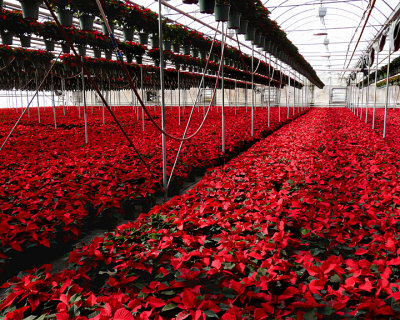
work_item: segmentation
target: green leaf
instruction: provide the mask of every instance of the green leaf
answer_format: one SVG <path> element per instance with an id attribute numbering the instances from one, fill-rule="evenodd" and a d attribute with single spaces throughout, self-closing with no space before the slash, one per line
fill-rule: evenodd
<path id="1" fill-rule="evenodd" d="M 99 312 L 101 311 L 94 311 L 93 313 L 89 314 L 88 318 L 90 319 L 94 318 L 101 313 Z"/>
<path id="2" fill-rule="evenodd" d="M 332 315 L 337 311 L 334 308 L 326 306 L 327 307 L 320 308 L 318 311 L 319 314 L 324 315 Z"/>
<path id="3" fill-rule="evenodd" d="M 310 310 L 303 315 L 303 319 L 306 320 L 317 320 L 317 315 L 316 317 L 315 309 L 311 310 Z"/>
<path id="4" fill-rule="evenodd" d="M 209 318 L 218 318 L 218 316 L 214 311 L 210 310 L 205 310 L 204 312 L 208 319 Z"/>
<path id="5" fill-rule="evenodd" d="M 332 275 L 329 279 L 332 283 L 340 283 L 342 281 L 340 277 L 336 274 Z"/>
<path id="6" fill-rule="evenodd" d="M 230 298 L 236 298 L 237 296 L 237 294 L 233 289 L 224 287 L 222 290 L 222 293 L 225 297 Z"/>
<path id="7" fill-rule="evenodd" d="M 235 268 L 236 265 L 237 264 L 228 262 L 224 264 L 224 269 L 227 270 L 233 270 L 231 269 Z"/>
<path id="8" fill-rule="evenodd" d="M 174 303 L 169 303 L 165 305 L 161 310 L 163 312 L 169 311 L 174 309 L 178 306 Z"/>

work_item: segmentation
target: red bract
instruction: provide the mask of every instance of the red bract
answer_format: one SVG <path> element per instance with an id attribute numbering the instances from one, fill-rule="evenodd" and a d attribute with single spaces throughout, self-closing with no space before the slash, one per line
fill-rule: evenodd
<path id="1" fill-rule="evenodd" d="M 248 318 L 263 319 L 355 318 L 370 319 L 396 316 L 399 311 L 400 295 L 397 217 L 398 185 L 397 173 L 400 168 L 397 152 L 345 109 L 316 109 L 277 131 L 222 167 L 211 169 L 195 188 L 140 216 L 137 220 L 124 225 L 70 254 L 70 263 L 64 271 L 50 275 L 47 269 L 34 270 L 21 278 L 16 277 L 8 282 L 9 295 L 0 307 L 3 313 L 15 306 L 38 310 L 51 315 L 57 314 L 57 301 L 60 313 L 75 307 L 80 313 L 80 317 L 88 317 L 95 310 L 99 311 L 96 320 L 114 316 L 138 319 L 244 319 Z M 111 187 L 110 202 L 116 193 Z M 109 184 L 116 178 L 109 173 Z M 190 146 L 192 153 L 197 148 Z"/>

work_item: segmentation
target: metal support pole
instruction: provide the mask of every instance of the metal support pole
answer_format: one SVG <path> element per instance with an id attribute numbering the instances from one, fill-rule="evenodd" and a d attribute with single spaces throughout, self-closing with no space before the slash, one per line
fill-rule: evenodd
<path id="1" fill-rule="evenodd" d="M 291 77 L 291 72 L 289 69 L 289 78 L 288 93 L 287 100 L 288 98 L 287 109 L 287 119 L 289 119 L 290 105 L 290 93 Z"/>
<path id="2" fill-rule="evenodd" d="M 222 97 L 222 151 L 224 154 L 225 150 L 225 112 L 224 107 L 225 109 L 224 100 L 224 61 L 223 63 L 224 55 L 223 57 L 224 49 L 224 22 L 222 22 L 222 45 L 221 43 L 222 52 L 221 61 L 222 59 L 221 65 L 222 63 L 221 70 L 221 77 Z"/>
<path id="3" fill-rule="evenodd" d="M 375 114 L 377 98 L 377 78 L 378 68 L 379 54 L 379 50 L 377 50 L 376 64 L 375 75 L 375 82 L 374 95 L 374 99 L 373 116 L 372 125 L 372 129 L 375 129 Z"/>
<path id="4" fill-rule="evenodd" d="M 160 75 L 161 97 L 161 127 L 164 132 L 165 131 L 165 103 L 164 80 L 164 64 L 163 43 L 163 39 L 162 16 L 162 7 L 161 0 L 158 0 L 159 10 L 158 20 L 159 36 L 160 60 Z M 163 131 L 162 135 L 162 169 L 163 185 L 165 192 L 164 197 L 166 201 L 168 193 L 168 189 L 167 170 L 166 172 L 167 166 L 166 143 L 166 136 Z"/>
<path id="5" fill-rule="evenodd" d="M 252 44 L 252 54 L 251 67 L 251 71 L 252 75 L 251 78 L 252 82 L 251 87 L 252 100 L 251 113 L 251 137 L 255 136 L 254 135 L 254 44 Z"/>
<path id="6" fill-rule="evenodd" d="M 384 116 L 384 123 L 383 134 L 383 138 L 387 137 L 386 136 L 387 124 L 387 112 L 389 105 L 389 77 L 390 71 L 391 55 L 391 51 L 389 47 L 388 63 L 387 68 L 387 79 L 386 94 L 386 98 Z"/>
<path id="7" fill-rule="evenodd" d="M 84 108 L 84 117 L 85 135 L 85 143 L 88 144 L 88 132 L 87 115 L 87 105 L 86 100 L 85 83 L 85 77 L 83 67 L 82 69 L 82 93 Z"/>
<path id="8" fill-rule="evenodd" d="M 360 120 L 362 120 L 363 111 L 364 95 L 364 77 L 362 77 L 361 82 L 361 95 L 360 112 Z"/>
<path id="9" fill-rule="evenodd" d="M 295 76 L 295 72 L 293 73 L 294 83 L 294 93 L 293 108 L 293 116 L 295 115 L 296 101 L 296 83 Z"/>
<path id="10" fill-rule="evenodd" d="M 144 95 L 143 82 L 143 65 L 142 62 L 140 66 L 141 82 L 141 92 L 143 104 L 145 103 Z M 140 108 L 142 109 L 142 130 L 144 133 L 145 129 L 145 115 L 144 108 Z M 161 49 L 160 52 L 162 51 Z M 162 46 L 161 47 L 162 49 Z"/>
<path id="11" fill-rule="evenodd" d="M 54 83 L 53 74 L 51 74 L 51 84 L 52 100 L 52 105 L 54 120 L 54 124 L 56 130 L 57 128 L 56 111 L 55 104 L 55 100 L 54 87 Z"/>
<path id="12" fill-rule="evenodd" d="M 270 100 L 271 96 L 270 95 L 271 77 L 271 53 L 269 53 L 269 59 L 268 74 L 269 78 L 268 93 L 268 129 L 270 126 L 270 122 L 271 124 L 270 117 L 270 109 L 271 105 Z"/>
<path id="13" fill-rule="evenodd" d="M 41 121 L 40 108 L 39 96 L 39 93 L 38 92 L 36 96 L 37 98 L 38 117 L 38 122 L 40 125 Z M 36 81 L 36 87 L 38 87 L 38 73 L 37 69 L 35 73 Z"/>
<path id="14" fill-rule="evenodd" d="M 181 124 L 181 98 L 180 81 L 180 71 L 178 68 L 178 122 L 180 126 Z"/>
<path id="15" fill-rule="evenodd" d="M 281 121 L 281 102 L 282 86 L 282 68 L 280 65 L 279 69 L 280 73 L 279 92 L 278 107 L 278 123 L 282 122 Z"/>
<path id="16" fill-rule="evenodd" d="M 369 91 L 370 83 L 369 85 L 370 71 L 370 66 L 368 62 L 368 74 L 367 79 L 366 96 L 366 110 L 365 123 L 369 122 L 368 121 L 368 116 L 369 100 Z"/>

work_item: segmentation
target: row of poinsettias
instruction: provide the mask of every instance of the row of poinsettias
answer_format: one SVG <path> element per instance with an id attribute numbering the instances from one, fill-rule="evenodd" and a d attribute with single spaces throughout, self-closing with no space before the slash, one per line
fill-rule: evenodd
<path id="1" fill-rule="evenodd" d="M 56 314 L 58 319 L 202 319 L 262 319 L 369 318 L 395 318 L 400 306 L 398 214 L 398 173 L 400 165 L 397 155 L 388 145 L 347 110 L 316 109 L 278 131 L 220 169 L 210 171 L 194 190 L 140 216 L 139 220 L 119 227 L 115 232 L 96 239 L 89 245 L 71 253 L 68 268 L 51 276 L 48 265 L 8 282 L 9 294 L 0 307 L 8 319 L 22 319 L 22 315 Z"/>
<path id="2" fill-rule="evenodd" d="M 102 110 L 98 108 L 88 109 L 89 135 L 89 144 L 85 146 L 83 119 L 79 119 L 77 108 L 69 107 L 64 117 L 62 107 L 57 108 L 58 130 L 53 127 L 53 111 L 49 108 L 41 108 L 41 124 L 38 124 L 38 109 L 31 110 L 31 118 L 24 117 L 23 124 L 19 126 L 1 154 L 0 177 L 0 271 L 4 277 L 7 272 L 1 272 L 2 266 L 14 271 L 17 261 L 22 261 L 28 265 L 38 254 L 29 259 L 25 259 L 25 253 L 39 248 L 49 247 L 53 248 L 80 236 L 83 228 L 92 228 L 99 225 L 97 221 L 104 221 L 103 225 L 113 224 L 114 215 L 120 215 L 122 210 L 128 218 L 139 213 L 130 211 L 134 205 L 141 208 L 140 204 L 151 204 L 153 193 L 160 192 L 161 170 L 161 134 L 146 120 L 145 133 L 131 107 L 120 107 L 116 109 L 117 116 L 143 156 L 154 172 L 155 179 L 152 178 L 135 153 L 128 145 L 116 126 L 107 115 L 107 125 L 102 126 Z M 221 151 L 221 110 L 214 107 L 199 134 L 191 140 L 185 143 L 175 173 L 173 186 L 178 186 L 187 175 L 194 169 L 213 165 L 224 156 Z M 228 152 L 240 147 L 246 142 L 251 141 L 250 130 L 250 109 L 239 108 L 236 115 L 234 108 L 226 110 L 226 146 Z M 272 110 L 272 126 L 268 129 L 267 120 L 267 110 L 259 107 L 256 112 L 255 131 L 255 138 L 261 138 L 263 131 L 274 130 L 278 127 L 277 107 Z M 167 130 L 177 136 L 182 136 L 191 107 L 187 108 L 182 116 L 182 125 L 178 125 L 177 107 L 173 110 L 167 109 Z M 4 125 L 0 127 L 0 135 L 4 139 L 19 114 L 7 110 L 1 113 Z M 168 139 L 168 172 L 170 172 L 179 143 Z M 203 111 L 196 108 L 189 134 L 197 129 L 202 120 Z M 159 110 L 151 113 L 159 120 Z M 286 120 L 286 114 L 282 108 L 282 120 Z"/>

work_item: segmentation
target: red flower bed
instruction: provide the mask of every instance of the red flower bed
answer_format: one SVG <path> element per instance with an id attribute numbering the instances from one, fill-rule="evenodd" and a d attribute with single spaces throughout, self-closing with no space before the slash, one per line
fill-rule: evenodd
<path id="1" fill-rule="evenodd" d="M 76 107 L 69 107 L 64 117 L 62 107 L 57 107 L 58 130 L 53 127 L 53 113 L 51 108 L 41 108 L 41 125 L 37 121 L 37 109 L 31 109 L 31 118 L 25 118 L 2 152 L 3 159 L 0 167 L 1 184 L 0 223 L 0 268 L 8 263 L 7 259 L 19 252 L 26 251 L 39 246 L 51 247 L 75 239 L 82 234 L 82 227 L 94 227 L 99 220 L 104 224 L 112 224 L 116 217 L 123 214 L 129 219 L 140 213 L 134 210 L 134 205 L 141 205 L 140 210 L 145 210 L 154 200 L 154 194 L 161 192 L 161 135 L 148 120 L 146 122 L 146 132 L 142 133 L 142 125 L 130 107 L 117 108 L 116 114 L 146 160 L 154 172 L 156 180 L 152 179 L 135 153 L 127 144 L 124 138 L 107 113 L 106 126 L 102 126 L 102 113 L 100 108 L 88 108 L 89 136 L 90 145 L 85 145 L 83 119 L 79 119 Z M 195 168 L 200 169 L 214 165 L 225 156 L 221 151 L 220 111 L 214 108 L 200 134 L 184 145 L 175 173 L 172 189 L 176 189 Z M 239 109 L 237 116 L 232 108 L 226 111 L 226 147 L 228 154 L 250 141 L 250 112 Z M 191 108 L 187 108 L 180 127 L 176 110 L 167 109 L 167 130 L 177 136 L 182 135 Z M 0 118 L 3 124 L 0 130 L 2 140 L 8 133 L 19 113 L 8 110 L 1 110 Z M 259 139 L 267 130 L 267 109 L 256 110 L 255 139 Z M 179 142 L 168 140 L 168 159 L 170 172 Z M 189 134 L 197 128 L 202 118 L 202 111 L 196 111 Z M 273 110 L 271 131 L 277 128 L 277 110 Z M 159 110 L 152 114 L 159 119 Z M 282 109 L 282 119 L 286 118 L 283 114 L 286 109 Z"/>
<path id="2" fill-rule="evenodd" d="M 342 318 L 395 319 L 400 307 L 398 208 L 400 204 L 397 174 L 400 166 L 396 153 L 363 123 L 357 121 L 348 109 L 315 109 L 273 134 L 221 168 L 211 170 L 195 189 L 141 215 L 137 221 L 118 227 L 116 231 L 95 239 L 92 243 L 71 253 L 68 268 L 56 274 L 50 274 L 50 266 L 44 266 L 6 284 L 10 291 L 0 307 L 7 319 L 21 319 L 27 315 L 57 315 L 57 319 L 272 319 L 337 319 Z"/>

